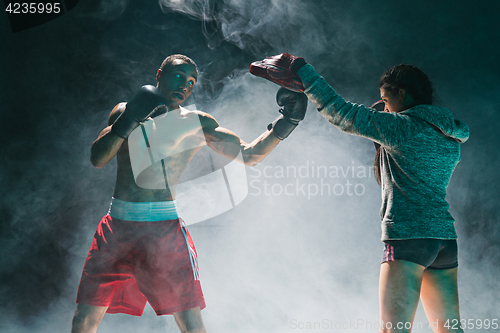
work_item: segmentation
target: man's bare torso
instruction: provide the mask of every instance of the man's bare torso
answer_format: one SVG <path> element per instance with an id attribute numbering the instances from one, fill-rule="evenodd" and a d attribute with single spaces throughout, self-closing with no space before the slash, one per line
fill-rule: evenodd
<path id="1" fill-rule="evenodd" d="M 175 187 L 183 173 L 194 156 L 202 147 L 206 143 L 204 133 L 200 121 L 205 113 L 197 111 L 190 111 L 183 108 L 167 112 L 160 110 L 153 115 L 153 122 L 144 126 L 149 125 L 150 130 L 146 137 L 149 144 L 156 152 L 160 151 L 165 157 L 161 162 L 155 163 L 142 172 L 139 177 L 143 177 L 150 182 L 156 180 L 157 184 L 148 184 L 147 189 L 138 185 L 138 179 L 134 175 L 130 155 L 134 158 L 134 154 L 130 152 L 129 141 L 134 137 L 129 137 L 122 145 L 117 154 L 117 178 L 113 196 L 118 199 L 134 202 L 169 201 L 175 199 Z M 136 129 L 139 135 L 143 134 L 142 127 Z M 164 189 L 151 189 L 153 188 L 166 188 Z"/>

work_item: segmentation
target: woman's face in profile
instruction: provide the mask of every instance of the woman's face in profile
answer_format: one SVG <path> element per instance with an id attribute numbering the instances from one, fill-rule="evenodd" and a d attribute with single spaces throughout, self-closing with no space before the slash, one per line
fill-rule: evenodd
<path id="1" fill-rule="evenodd" d="M 398 93 L 393 93 L 390 91 L 383 88 L 380 88 L 380 92 L 382 101 L 385 103 L 385 107 L 384 111 L 389 112 L 400 112 L 406 109 L 407 108 L 403 102 L 404 102 L 405 97 L 405 93 L 404 89 L 400 89 Z"/>

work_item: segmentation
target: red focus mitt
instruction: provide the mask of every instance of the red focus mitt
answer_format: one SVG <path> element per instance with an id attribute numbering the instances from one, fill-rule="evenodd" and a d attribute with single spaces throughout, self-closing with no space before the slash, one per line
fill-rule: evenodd
<path id="1" fill-rule="evenodd" d="M 385 103 L 381 100 L 378 101 L 372 104 L 370 108 L 372 108 L 378 111 L 384 111 L 385 109 Z"/>
<path id="2" fill-rule="evenodd" d="M 299 77 L 294 73 L 306 62 L 301 58 L 297 57 L 287 53 L 283 53 L 278 55 L 270 57 L 266 57 L 265 60 L 253 62 L 250 66 L 249 71 L 253 74 L 267 79 L 287 89 L 297 92 L 304 92 L 304 87 Z"/>

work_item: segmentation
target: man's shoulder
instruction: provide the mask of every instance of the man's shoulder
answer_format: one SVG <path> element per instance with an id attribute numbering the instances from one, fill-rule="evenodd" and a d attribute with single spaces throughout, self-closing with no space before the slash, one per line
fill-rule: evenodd
<path id="1" fill-rule="evenodd" d="M 120 102 L 112 109 L 111 113 L 122 113 L 126 108 L 127 103 L 125 102 Z"/>
<path id="2" fill-rule="evenodd" d="M 113 124 L 115 120 L 119 117 L 121 113 L 123 113 L 126 108 L 126 102 L 120 102 L 122 103 L 118 103 L 112 110 L 109 116 L 108 121 L 108 125 L 109 125 Z"/>

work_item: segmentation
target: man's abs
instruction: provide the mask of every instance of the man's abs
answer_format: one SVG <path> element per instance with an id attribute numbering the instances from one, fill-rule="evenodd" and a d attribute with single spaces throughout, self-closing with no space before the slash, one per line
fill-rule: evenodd
<path id="1" fill-rule="evenodd" d="M 175 199 L 175 188 L 192 158 L 201 147 L 191 149 L 164 159 L 159 162 L 152 165 L 145 170 L 136 178 L 133 173 L 126 141 L 117 154 L 117 177 L 113 197 L 124 201 L 137 202 L 170 201 Z M 145 183 L 146 187 L 138 186 Z"/>

